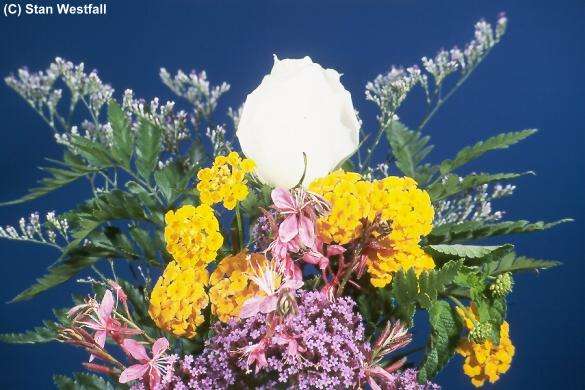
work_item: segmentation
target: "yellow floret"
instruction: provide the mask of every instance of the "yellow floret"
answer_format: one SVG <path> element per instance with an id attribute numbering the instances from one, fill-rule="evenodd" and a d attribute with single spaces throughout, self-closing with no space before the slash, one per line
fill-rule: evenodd
<path id="1" fill-rule="evenodd" d="M 241 159 L 239 155 L 235 152 L 231 152 L 228 156 L 217 156 L 211 168 L 201 169 L 197 175 L 199 182 L 197 186 L 200 196 L 201 203 L 212 205 L 218 203 L 223 203 L 224 207 L 230 210 L 234 209 L 237 203 L 243 201 L 248 195 L 249 191 L 246 185 L 245 175 L 253 171 L 254 167 L 254 161 L 247 159 Z"/>
<path id="2" fill-rule="evenodd" d="M 195 336 L 197 327 L 204 321 L 204 316 L 201 311 L 208 305 L 209 299 L 205 291 L 205 287 L 208 282 L 208 272 L 204 269 L 197 269 L 190 267 L 183 268 L 175 261 L 168 264 L 163 274 L 158 280 L 151 294 L 149 312 L 150 316 L 158 327 L 181 337 L 191 338 Z"/>
<path id="3" fill-rule="evenodd" d="M 263 266 L 267 259 L 262 255 L 257 253 L 249 254 L 245 252 L 241 252 L 236 255 L 224 258 L 210 276 L 210 283 L 211 287 L 209 293 L 212 306 L 212 313 L 216 315 L 221 321 L 226 322 L 231 318 L 239 315 L 244 302 L 254 296 L 262 295 L 259 290 L 257 284 L 251 281 L 248 276 L 254 271 L 253 266 L 257 269 Z"/>
<path id="4" fill-rule="evenodd" d="M 472 384 L 476 387 L 481 387 L 487 381 L 493 383 L 499 380 L 500 376 L 509 370 L 515 352 L 515 348 L 512 343 L 509 334 L 509 323 L 503 322 L 500 328 L 500 333 L 499 342 L 496 346 L 490 339 L 482 343 L 473 343 L 467 338 L 461 339 L 456 350 L 460 355 L 464 357 L 463 370 L 466 375 L 470 377 Z M 477 320 L 477 315 L 473 308 L 457 308 L 457 310 L 463 320 L 464 324 L 469 331 L 473 329 Z"/>
<path id="5" fill-rule="evenodd" d="M 414 268 L 417 273 L 435 267 L 434 260 L 419 247 L 420 238 L 430 233 L 434 216 L 434 210 L 427 192 L 418 188 L 417 184 L 413 179 L 406 177 L 388 177 L 381 180 L 365 181 L 360 174 L 338 170 L 325 177 L 316 180 L 309 186 L 309 190 L 323 196 L 331 205 L 330 213 L 320 218 L 317 223 L 319 234 L 325 242 L 344 245 L 360 237 L 363 230 L 363 221 L 372 222 L 378 217 L 389 226 L 389 233 L 383 237 L 376 234 L 373 238 L 378 240 L 382 250 L 367 250 L 368 260 L 367 264 L 372 284 L 380 288 L 391 282 L 393 273 L 399 270 Z"/>
<path id="6" fill-rule="evenodd" d="M 164 234 L 168 252 L 172 255 L 175 260 L 183 266 L 190 266 L 201 267 L 206 265 L 216 258 L 218 249 L 223 245 L 223 237 L 219 231 L 219 223 L 211 207 L 207 205 L 194 206 L 186 205 L 175 211 L 169 211 L 165 216 L 165 220 L 166 224 Z"/>

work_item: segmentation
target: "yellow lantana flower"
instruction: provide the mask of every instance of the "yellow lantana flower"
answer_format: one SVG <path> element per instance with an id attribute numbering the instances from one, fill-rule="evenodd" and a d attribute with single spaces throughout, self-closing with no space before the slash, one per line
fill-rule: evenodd
<path id="1" fill-rule="evenodd" d="M 500 333 L 499 342 L 496 346 L 491 340 L 487 340 L 482 343 L 475 343 L 471 341 L 466 337 L 461 339 L 456 350 L 464 359 L 463 370 L 465 374 L 471 378 L 471 382 L 476 387 L 482 387 L 486 381 L 493 383 L 499 380 L 500 376 L 509 370 L 515 352 L 515 348 L 512 343 L 509 334 L 509 323 L 503 322 L 500 328 Z M 462 318 L 467 329 L 471 332 L 477 323 L 478 318 L 474 308 L 467 308 L 463 309 L 458 307 L 457 311 Z"/>
<path id="2" fill-rule="evenodd" d="M 166 213 L 165 218 L 166 225 L 164 235 L 168 251 L 181 266 L 191 266 L 198 267 L 205 266 L 216 258 L 218 249 L 223 245 L 223 237 L 219 231 L 219 223 L 212 208 L 208 205 L 201 205 L 196 207 L 191 205 L 186 205 L 175 211 L 170 211 Z"/>
<path id="3" fill-rule="evenodd" d="M 260 291 L 256 283 L 250 280 L 248 276 L 255 273 L 259 268 L 263 267 L 267 260 L 263 255 L 257 253 L 249 254 L 244 251 L 235 255 L 224 258 L 210 276 L 210 283 L 211 287 L 209 293 L 212 306 L 212 313 L 216 315 L 222 322 L 227 322 L 230 318 L 239 316 L 244 302 L 250 298 L 263 295 Z"/>
<path id="4" fill-rule="evenodd" d="M 356 173 L 337 170 L 323 178 L 316 180 L 309 186 L 309 190 L 323 196 L 331 205 L 331 212 L 317 220 L 317 227 L 320 235 L 325 242 L 344 245 L 362 236 L 364 220 L 372 222 L 379 216 L 380 221 L 388 225 L 389 233 L 384 235 L 377 233 L 373 237 L 383 249 L 368 249 L 365 254 L 368 256 L 367 267 L 373 286 L 382 287 L 390 283 L 394 272 L 414 268 L 417 273 L 436 267 L 432 258 L 419 247 L 419 240 L 431 231 L 434 212 L 428 192 L 418 188 L 414 180 L 407 177 L 388 177 L 381 180 L 367 181 Z"/>
<path id="5" fill-rule="evenodd" d="M 208 282 L 208 272 L 203 268 L 183 267 L 178 263 L 173 261 L 168 264 L 163 274 L 158 280 L 151 294 L 149 314 L 159 328 L 166 330 L 178 336 L 190 338 L 196 336 L 196 329 L 205 319 L 201 311 L 208 305 L 209 299 L 205 291 L 205 287 Z"/>
<path id="6" fill-rule="evenodd" d="M 201 203 L 212 205 L 218 203 L 223 203 L 224 207 L 229 210 L 234 209 L 237 203 L 244 200 L 248 195 L 249 191 L 247 186 L 245 175 L 253 171 L 254 167 L 254 162 L 249 159 L 242 159 L 236 152 L 232 152 L 225 156 L 217 156 L 211 168 L 201 169 L 197 175 L 199 182 L 197 186 L 200 196 Z"/>

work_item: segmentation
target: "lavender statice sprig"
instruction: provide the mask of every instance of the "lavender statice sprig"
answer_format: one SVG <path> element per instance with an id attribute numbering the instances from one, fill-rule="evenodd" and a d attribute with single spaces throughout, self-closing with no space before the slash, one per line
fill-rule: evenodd
<path id="1" fill-rule="evenodd" d="M 69 229 L 69 225 L 67 219 L 57 216 L 54 211 L 46 213 L 44 224 L 41 220 L 39 212 L 32 212 L 28 218 L 19 218 L 18 228 L 11 225 L 0 227 L 0 238 L 19 241 L 31 242 L 51 246 L 61 250 L 64 246 L 63 243 L 68 243 L 70 238 Z"/>

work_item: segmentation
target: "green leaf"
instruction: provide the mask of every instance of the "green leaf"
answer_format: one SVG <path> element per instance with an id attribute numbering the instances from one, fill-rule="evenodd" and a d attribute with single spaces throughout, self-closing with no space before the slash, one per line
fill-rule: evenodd
<path id="1" fill-rule="evenodd" d="M 0 341 L 11 344 L 28 344 L 45 343 L 55 341 L 57 337 L 57 323 L 50 321 L 44 321 L 42 326 L 35 327 L 34 329 L 21 333 L 12 333 L 0 334 Z"/>
<path id="2" fill-rule="evenodd" d="M 113 138 L 112 153 L 116 160 L 124 167 L 129 168 L 133 149 L 133 139 L 129 124 L 125 115 L 121 108 L 115 100 L 111 100 L 108 106 L 108 121 L 109 121 L 113 131 Z"/>
<path id="3" fill-rule="evenodd" d="M 408 324 L 412 324 L 412 318 L 415 312 L 418 295 L 418 283 L 415 271 L 411 268 L 406 272 L 400 271 L 395 274 L 392 281 L 392 293 L 397 305 L 394 310 L 397 317 L 404 322 Z"/>
<path id="4" fill-rule="evenodd" d="M 392 121 L 391 125 L 386 128 L 386 134 L 396 165 L 401 172 L 405 175 L 415 179 L 418 183 L 423 183 L 427 181 L 432 173 L 432 168 L 427 164 L 421 166 L 421 162 L 430 152 L 434 147 L 429 144 L 430 136 L 422 136 L 421 133 L 410 130 L 399 121 Z"/>
<path id="5" fill-rule="evenodd" d="M 536 271 L 555 267 L 561 265 L 561 263 L 557 261 L 545 260 L 539 260 L 521 256 L 522 257 L 517 257 L 513 252 L 499 259 L 482 265 L 482 270 L 487 274 L 494 276 L 503 273 L 509 272 L 532 271 Z"/>
<path id="6" fill-rule="evenodd" d="M 512 250 L 514 245 L 486 246 L 467 245 L 455 244 L 450 245 L 448 244 L 439 244 L 437 245 L 430 245 L 424 248 L 426 251 L 433 256 L 451 258 L 449 257 L 475 259 L 479 259 L 499 251 L 506 250 Z"/>
<path id="7" fill-rule="evenodd" d="M 425 356 L 419 368 L 418 377 L 419 382 L 423 383 L 434 378 L 439 371 L 446 365 L 453 355 L 459 340 L 461 331 L 461 324 L 455 311 L 446 301 L 436 301 L 429 311 L 429 317 L 431 328 L 431 333 L 429 339 Z"/>
<path id="8" fill-rule="evenodd" d="M 160 170 L 157 170 L 154 174 L 155 181 L 157 188 L 169 205 L 173 204 L 176 199 L 184 192 L 185 192 L 190 181 L 193 177 L 195 170 L 189 169 L 185 173 L 177 163 L 172 162 Z"/>
<path id="9" fill-rule="evenodd" d="M 142 120 L 139 125 L 136 140 L 136 156 L 135 163 L 137 170 L 141 177 L 148 182 L 157 164 L 159 156 L 162 150 L 162 132 L 160 128 L 144 120 Z"/>
<path id="10" fill-rule="evenodd" d="M 509 180 L 529 174 L 535 174 L 530 171 L 523 173 L 507 173 L 487 174 L 483 173 L 477 174 L 471 174 L 462 178 L 456 175 L 447 175 L 440 181 L 434 183 L 426 189 L 428 192 L 433 202 L 439 201 L 454 195 L 491 182 Z"/>
<path id="11" fill-rule="evenodd" d="M 484 141 L 480 141 L 474 145 L 466 147 L 459 151 L 453 160 L 446 160 L 441 163 L 440 168 L 440 173 L 444 175 L 479 157 L 487 152 L 500 149 L 505 149 L 535 133 L 537 129 L 528 129 L 522 131 L 499 134 Z"/>
<path id="12" fill-rule="evenodd" d="M 105 168 L 113 166 L 113 156 L 111 156 L 110 152 L 103 144 L 93 141 L 81 136 L 72 136 L 71 143 L 73 146 L 75 151 L 79 153 L 84 158 L 93 166 L 99 168 Z"/>
<path id="13" fill-rule="evenodd" d="M 49 268 L 47 273 L 40 278 L 36 279 L 36 283 L 31 286 L 19 294 L 9 302 L 12 303 L 30 299 L 42 292 L 54 287 L 65 282 L 82 270 L 94 264 L 100 258 L 88 256 L 87 257 L 79 256 L 71 256 L 65 260 Z"/>
<path id="14" fill-rule="evenodd" d="M 75 181 L 80 178 L 92 173 L 98 172 L 98 170 L 81 166 L 73 166 L 66 169 L 53 167 L 41 167 L 40 169 L 50 174 L 50 176 L 42 179 L 39 182 L 39 186 L 29 190 L 27 194 L 17 199 L 10 201 L 0 203 L 0 206 L 4 206 L 18 204 L 39 198 L 51 192 L 67 185 Z"/>
<path id="15" fill-rule="evenodd" d="M 128 389 L 124 386 L 110 383 L 103 378 L 92 374 L 84 373 L 75 373 L 73 379 L 63 375 L 53 375 L 53 381 L 59 390 L 107 390 Z"/>
<path id="16" fill-rule="evenodd" d="M 496 223 L 486 223 L 478 221 L 468 221 L 457 223 L 449 223 L 433 227 L 432 231 L 427 237 L 427 243 L 431 245 L 445 243 L 452 243 L 473 240 L 495 236 L 510 234 L 534 232 L 549 229 L 559 224 L 572 221 L 572 219 L 564 219 L 550 223 L 546 223 L 541 221 L 532 223 L 524 220 L 514 221 L 507 221 Z"/>

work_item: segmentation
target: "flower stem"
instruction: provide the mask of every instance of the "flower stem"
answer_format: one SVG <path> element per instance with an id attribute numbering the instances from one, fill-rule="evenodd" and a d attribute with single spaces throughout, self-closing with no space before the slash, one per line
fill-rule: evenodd
<path id="1" fill-rule="evenodd" d="M 241 213 L 239 204 L 237 204 L 235 209 L 236 223 L 236 227 L 237 241 L 234 245 L 234 249 L 236 253 L 242 250 L 244 244 L 243 240 L 244 242 L 243 226 Z M 235 247 L 236 245 L 237 243 L 237 248 Z"/>

